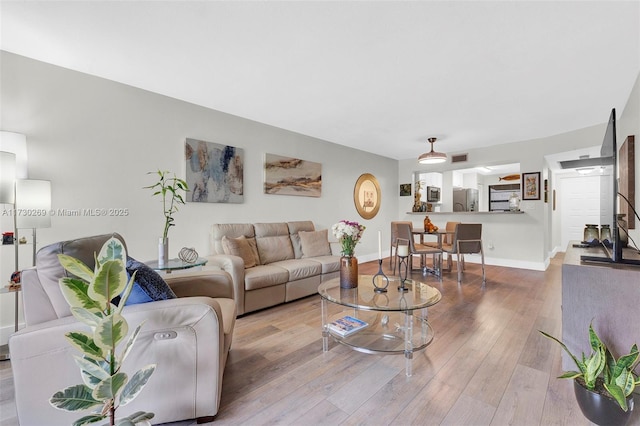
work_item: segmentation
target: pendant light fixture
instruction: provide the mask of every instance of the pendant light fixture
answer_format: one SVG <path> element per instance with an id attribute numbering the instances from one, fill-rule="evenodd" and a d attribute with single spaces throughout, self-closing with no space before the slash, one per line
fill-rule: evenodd
<path id="1" fill-rule="evenodd" d="M 445 153 L 435 152 L 433 149 L 433 144 L 436 140 L 436 137 L 431 137 L 427 139 L 431 146 L 431 151 L 423 154 L 419 156 L 418 161 L 421 164 L 433 164 L 442 163 L 446 161 L 447 157 Z"/>

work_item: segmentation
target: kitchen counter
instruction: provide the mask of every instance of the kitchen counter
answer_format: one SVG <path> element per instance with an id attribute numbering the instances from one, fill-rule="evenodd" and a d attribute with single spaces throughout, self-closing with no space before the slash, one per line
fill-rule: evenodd
<path id="1" fill-rule="evenodd" d="M 411 215 L 445 215 L 445 214 L 449 215 L 453 214 L 470 215 L 515 215 L 524 214 L 524 211 L 520 210 L 515 212 L 509 211 L 462 211 L 452 212 L 454 211 L 446 212 L 406 212 L 406 214 Z"/>

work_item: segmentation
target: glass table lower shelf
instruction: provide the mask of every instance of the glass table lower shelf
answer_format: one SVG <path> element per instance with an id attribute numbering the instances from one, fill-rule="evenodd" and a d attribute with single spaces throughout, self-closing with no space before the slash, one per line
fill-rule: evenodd
<path id="1" fill-rule="evenodd" d="M 433 341 L 434 333 L 426 318 L 422 318 L 417 314 L 398 312 L 380 312 L 362 311 L 354 312 L 348 310 L 329 318 L 329 323 L 345 315 L 353 316 L 367 323 L 367 327 L 346 336 L 342 336 L 330 330 L 327 331 L 333 340 L 363 353 L 382 354 L 402 354 L 409 350 L 413 352 L 426 348 Z M 410 332 L 410 348 L 407 347 L 406 336 L 407 330 Z M 408 330 L 406 322 L 411 321 Z"/>

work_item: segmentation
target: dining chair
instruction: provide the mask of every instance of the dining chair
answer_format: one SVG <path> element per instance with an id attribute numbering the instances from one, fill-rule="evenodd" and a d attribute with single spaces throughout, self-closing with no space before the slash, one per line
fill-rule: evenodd
<path id="1" fill-rule="evenodd" d="M 445 226 L 446 235 L 442 236 L 442 242 L 441 247 L 444 251 L 448 251 L 447 256 L 447 270 L 449 273 L 452 269 L 452 260 L 451 249 L 453 246 L 453 242 L 455 230 L 457 224 L 462 223 L 455 221 L 448 221 Z M 438 248 L 438 243 L 432 241 L 424 243 L 424 244 L 434 248 Z"/>
<path id="2" fill-rule="evenodd" d="M 458 223 L 455 228 L 452 247 L 443 247 L 443 253 L 447 253 L 447 255 L 451 255 L 455 254 L 457 258 L 457 269 L 458 283 L 461 283 L 463 271 L 465 266 L 464 261 L 464 254 L 480 254 L 482 269 L 482 285 L 484 286 L 486 282 L 484 256 L 482 244 L 482 224 L 462 223 Z"/>
<path id="3" fill-rule="evenodd" d="M 433 255 L 433 272 L 441 279 L 442 259 L 442 250 L 437 248 L 430 247 L 419 243 L 415 243 L 412 231 L 413 226 L 411 222 L 406 222 L 404 223 L 397 223 L 397 230 L 398 234 L 396 240 L 407 240 L 409 243 L 409 269 L 413 272 L 413 256 L 420 256 L 420 267 L 424 276 L 429 270 L 426 263 L 426 255 Z M 397 245 L 394 259 L 393 272 L 395 275 L 395 270 L 399 260 L 397 254 Z"/>
<path id="4" fill-rule="evenodd" d="M 391 221 L 391 228 L 390 251 L 389 266 L 391 269 L 392 264 L 395 260 L 395 256 L 394 251 L 396 249 L 397 243 L 398 234 L 397 227 L 398 224 L 408 224 L 412 227 L 412 222 L 408 221 Z M 395 269 L 395 265 L 393 265 L 394 271 Z"/>

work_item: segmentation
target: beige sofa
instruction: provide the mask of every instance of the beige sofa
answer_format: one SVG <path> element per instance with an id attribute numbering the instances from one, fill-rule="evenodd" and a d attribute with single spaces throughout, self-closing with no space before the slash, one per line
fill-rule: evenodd
<path id="1" fill-rule="evenodd" d="M 243 314 L 315 294 L 320 283 L 338 276 L 340 260 L 338 243 L 329 243 L 327 230 L 316 231 L 312 221 L 296 221 L 292 222 L 242 224 L 213 224 L 211 240 L 212 246 L 208 266 L 218 267 L 228 272 L 233 278 L 237 314 Z"/>
<path id="2" fill-rule="evenodd" d="M 223 373 L 232 338 L 236 315 L 231 276 L 223 271 L 210 270 L 163 275 L 164 280 L 178 297 L 123 307 L 123 314 L 132 330 L 144 320 L 144 325 L 125 363 L 125 372 L 133 372 L 151 362 L 158 366 L 145 387 L 135 400 L 117 411 L 118 418 L 140 410 L 154 413 L 153 424 L 196 418 L 209 421 L 217 413 L 220 401 Z M 55 409 L 49 403 L 49 398 L 57 391 L 82 382 L 80 371 L 72 356 L 79 354 L 64 337 L 65 332 L 89 329 L 73 317 L 59 287 L 58 279 L 66 274 L 56 256 L 62 253 L 78 258 L 93 269 L 94 255 L 110 237 L 114 236 L 124 242 L 119 234 L 108 234 L 57 243 L 43 248 L 37 254 L 35 267 L 22 271 L 22 292 L 26 327 L 10 337 L 9 342 L 18 420 L 21 425 L 68 425 L 89 412 L 66 412 Z"/>

